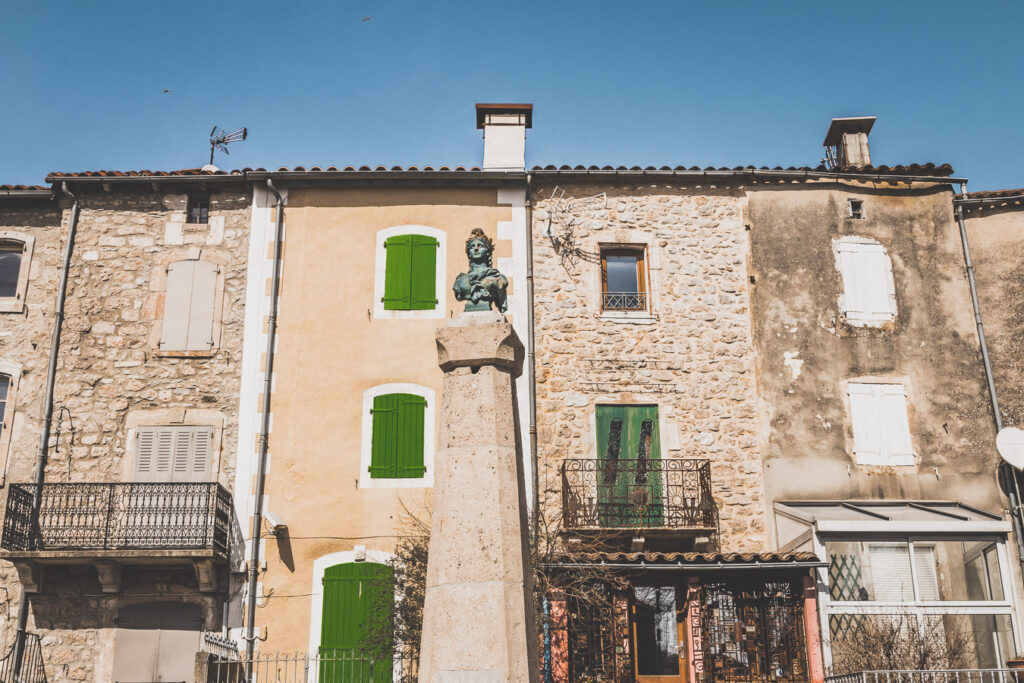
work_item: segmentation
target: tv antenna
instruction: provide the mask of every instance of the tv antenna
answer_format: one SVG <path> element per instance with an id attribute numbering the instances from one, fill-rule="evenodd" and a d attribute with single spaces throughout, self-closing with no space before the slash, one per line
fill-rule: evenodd
<path id="1" fill-rule="evenodd" d="M 247 128 L 245 127 L 239 129 L 232 132 L 227 132 L 215 125 L 210 134 L 210 163 L 212 166 L 215 151 L 219 150 L 226 154 L 230 154 L 227 147 L 228 143 L 243 141 L 247 138 Z"/>

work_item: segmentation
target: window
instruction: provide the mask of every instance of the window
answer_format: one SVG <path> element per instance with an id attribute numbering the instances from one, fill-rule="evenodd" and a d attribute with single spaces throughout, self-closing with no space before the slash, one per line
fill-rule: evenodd
<path id="1" fill-rule="evenodd" d="M 14 231 L 0 230 L 0 312 L 9 312 L 20 313 L 24 311 L 26 294 L 34 240 L 30 235 Z"/>
<path id="2" fill-rule="evenodd" d="M 3 432 L 7 432 L 7 422 L 6 417 L 8 396 L 11 384 L 11 376 L 0 374 L 0 431 L 0 440 L 3 436 Z"/>
<path id="3" fill-rule="evenodd" d="M 647 311 L 646 274 L 644 263 L 644 250 L 643 246 L 617 245 L 601 246 L 602 311 Z"/>
<path id="4" fill-rule="evenodd" d="M 394 236 L 385 240 L 386 260 L 385 286 L 383 300 L 385 310 L 434 310 L 439 302 L 436 293 L 436 265 L 439 240 L 427 235 L 407 234 Z"/>
<path id="5" fill-rule="evenodd" d="M 849 208 L 849 217 L 852 219 L 863 219 L 864 215 L 863 200 L 851 199 L 848 200 Z"/>
<path id="6" fill-rule="evenodd" d="M 134 481 L 143 482 L 207 482 L 211 480 L 211 465 L 213 458 L 214 428 L 207 426 L 183 425 L 139 426 L 137 436 L 138 440 L 135 462 Z"/>
<path id="7" fill-rule="evenodd" d="M 843 291 L 839 300 L 840 311 L 848 323 L 859 326 L 868 325 L 880 325 L 895 319 L 897 311 L 894 282 L 891 261 L 884 247 L 875 241 L 861 238 L 842 238 L 835 245 L 837 264 L 842 277 Z"/>
<path id="8" fill-rule="evenodd" d="M 210 353 L 215 346 L 214 323 L 220 269 L 215 263 L 199 260 L 185 260 L 170 263 L 167 267 L 166 294 L 159 347 L 162 352 L 191 352 Z"/>
<path id="9" fill-rule="evenodd" d="M 1000 542 L 983 538 L 950 539 L 921 537 L 880 541 L 852 540 L 829 540 L 824 544 L 828 562 L 828 621 L 834 655 L 842 656 L 843 643 L 859 647 L 858 633 L 868 627 L 881 633 L 897 634 L 908 628 L 916 629 L 927 639 L 940 638 L 950 645 L 957 641 L 965 641 L 957 645 L 972 667 L 998 667 L 1016 652 L 1011 625 L 1011 605 L 1004 597 Z"/>
<path id="10" fill-rule="evenodd" d="M 398 479 L 421 478 L 425 474 L 424 455 L 424 435 L 427 400 L 422 396 L 403 393 L 377 395 L 373 400 L 372 417 L 372 450 L 369 471 L 373 479 Z"/>
<path id="11" fill-rule="evenodd" d="M 205 224 L 209 223 L 210 199 L 208 195 L 189 195 L 186 222 L 190 224 Z"/>
<path id="12" fill-rule="evenodd" d="M 21 369 L 19 365 L 0 359 L 0 487 L 5 481 L 15 415 L 16 398 L 18 383 L 21 373 Z"/>
<path id="13" fill-rule="evenodd" d="M 906 392 L 903 384 L 851 383 L 847 387 L 849 397 L 854 443 L 855 462 L 862 465 L 879 465 L 896 466 L 913 465 L 915 461 L 911 440 L 906 403 Z"/>

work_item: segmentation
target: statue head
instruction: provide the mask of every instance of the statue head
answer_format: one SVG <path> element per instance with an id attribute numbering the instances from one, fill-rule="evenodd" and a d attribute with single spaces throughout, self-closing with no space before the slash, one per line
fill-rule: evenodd
<path id="1" fill-rule="evenodd" d="M 488 267 L 492 267 L 492 258 L 494 245 L 488 236 L 479 228 L 474 228 L 466 242 L 466 253 L 470 263 L 476 263 L 485 262 Z"/>

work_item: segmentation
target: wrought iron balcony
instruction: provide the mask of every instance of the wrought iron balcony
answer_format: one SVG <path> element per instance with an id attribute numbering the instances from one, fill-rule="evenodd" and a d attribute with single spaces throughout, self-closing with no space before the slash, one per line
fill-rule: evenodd
<path id="1" fill-rule="evenodd" d="M 647 294 L 644 292 L 603 292 L 602 304 L 603 310 L 610 311 L 643 311 L 647 310 Z"/>
<path id="2" fill-rule="evenodd" d="M 631 529 L 689 531 L 712 534 L 718 531 L 718 512 L 710 489 L 710 461 L 691 459 L 565 459 L 562 465 L 563 524 L 566 529 Z"/>
<path id="3" fill-rule="evenodd" d="M 182 551 L 219 558 L 227 557 L 232 509 L 230 493 L 218 483 L 53 483 L 42 485 L 37 521 L 33 519 L 33 498 L 38 486 L 31 484 L 11 484 L 8 496 L 0 546 L 8 556 L 40 555 L 51 552 L 92 557 L 120 553 L 149 554 L 166 551 Z"/>

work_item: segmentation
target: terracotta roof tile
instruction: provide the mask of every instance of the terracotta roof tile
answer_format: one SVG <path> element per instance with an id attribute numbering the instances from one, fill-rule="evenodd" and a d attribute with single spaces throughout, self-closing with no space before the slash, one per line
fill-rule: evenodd
<path id="1" fill-rule="evenodd" d="M 193 176 L 212 176 L 243 175 L 242 171 L 234 170 L 229 172 L 221 170 L 214 171 L 204 170 L 200 168 L 193 168 L 168 171 L 152 171 L 148 170 L 128 171 L 109 171 L 105 170 L 76 172 L 52 172 L 46 177 L 55 179 L 76 178 L 118 178 L 141 177 L 170 177 Z"/>
<path id="2" fill-rule="evenodd" d="M 932 163 L 889 166 L 886 165 L 852 168 L 846 167 L 828 168 L 823 165 L 812 167 L 805 166 L 799 167 L 770 167 L 738 166 L 734 167 L 664 166 L 658 167 L 652 166 L 640 167 L 612 166 L 556 165 L 534 166 L 532 171 L 583 172 L 650 172 L 654 171 L 667 172 L 731 172 L 754 171 L 777 171 L 831 173 L 857 173 L 873 175 L 923 175 L 948 176 L 953 173 L 953 168 L 948 164 L 937 165 Z"/>
<path id="3" fill-rule="evenodd" d="M 990 191 L 967 192 L 966 199 L 994 199 L 1020 196 L 1024 195 L 1024 187 L 1017 189 L 1010 189 Z M 958 195 L 957 198 L 961 199 L 965 198 L 965 195 Z"/>
<path id="4" fill-rule="evenodd" d="M 766 564 L 801 562 L 819 562 L 817 556 L 812 552 L 798 552 L 778 553 L 774 552 L 752 553 L 740 553 L 658 552 L 649 551 L 645 552 L 611 552 L 575 553 L 562 557 L 560 561 L 596 563 L 604 562 L 608 563 L 689 564 L 750 564 L 758 562 Z"/>
<path id="5" fill-rule="evenodd" d="M 46 191 L 50 190 L 50 186 L 36 185 L 15 185 L 5 184 L 0 186 L 0 191 L 25 190 L 37 190 L 41 191 L 46 190 Z"/>

